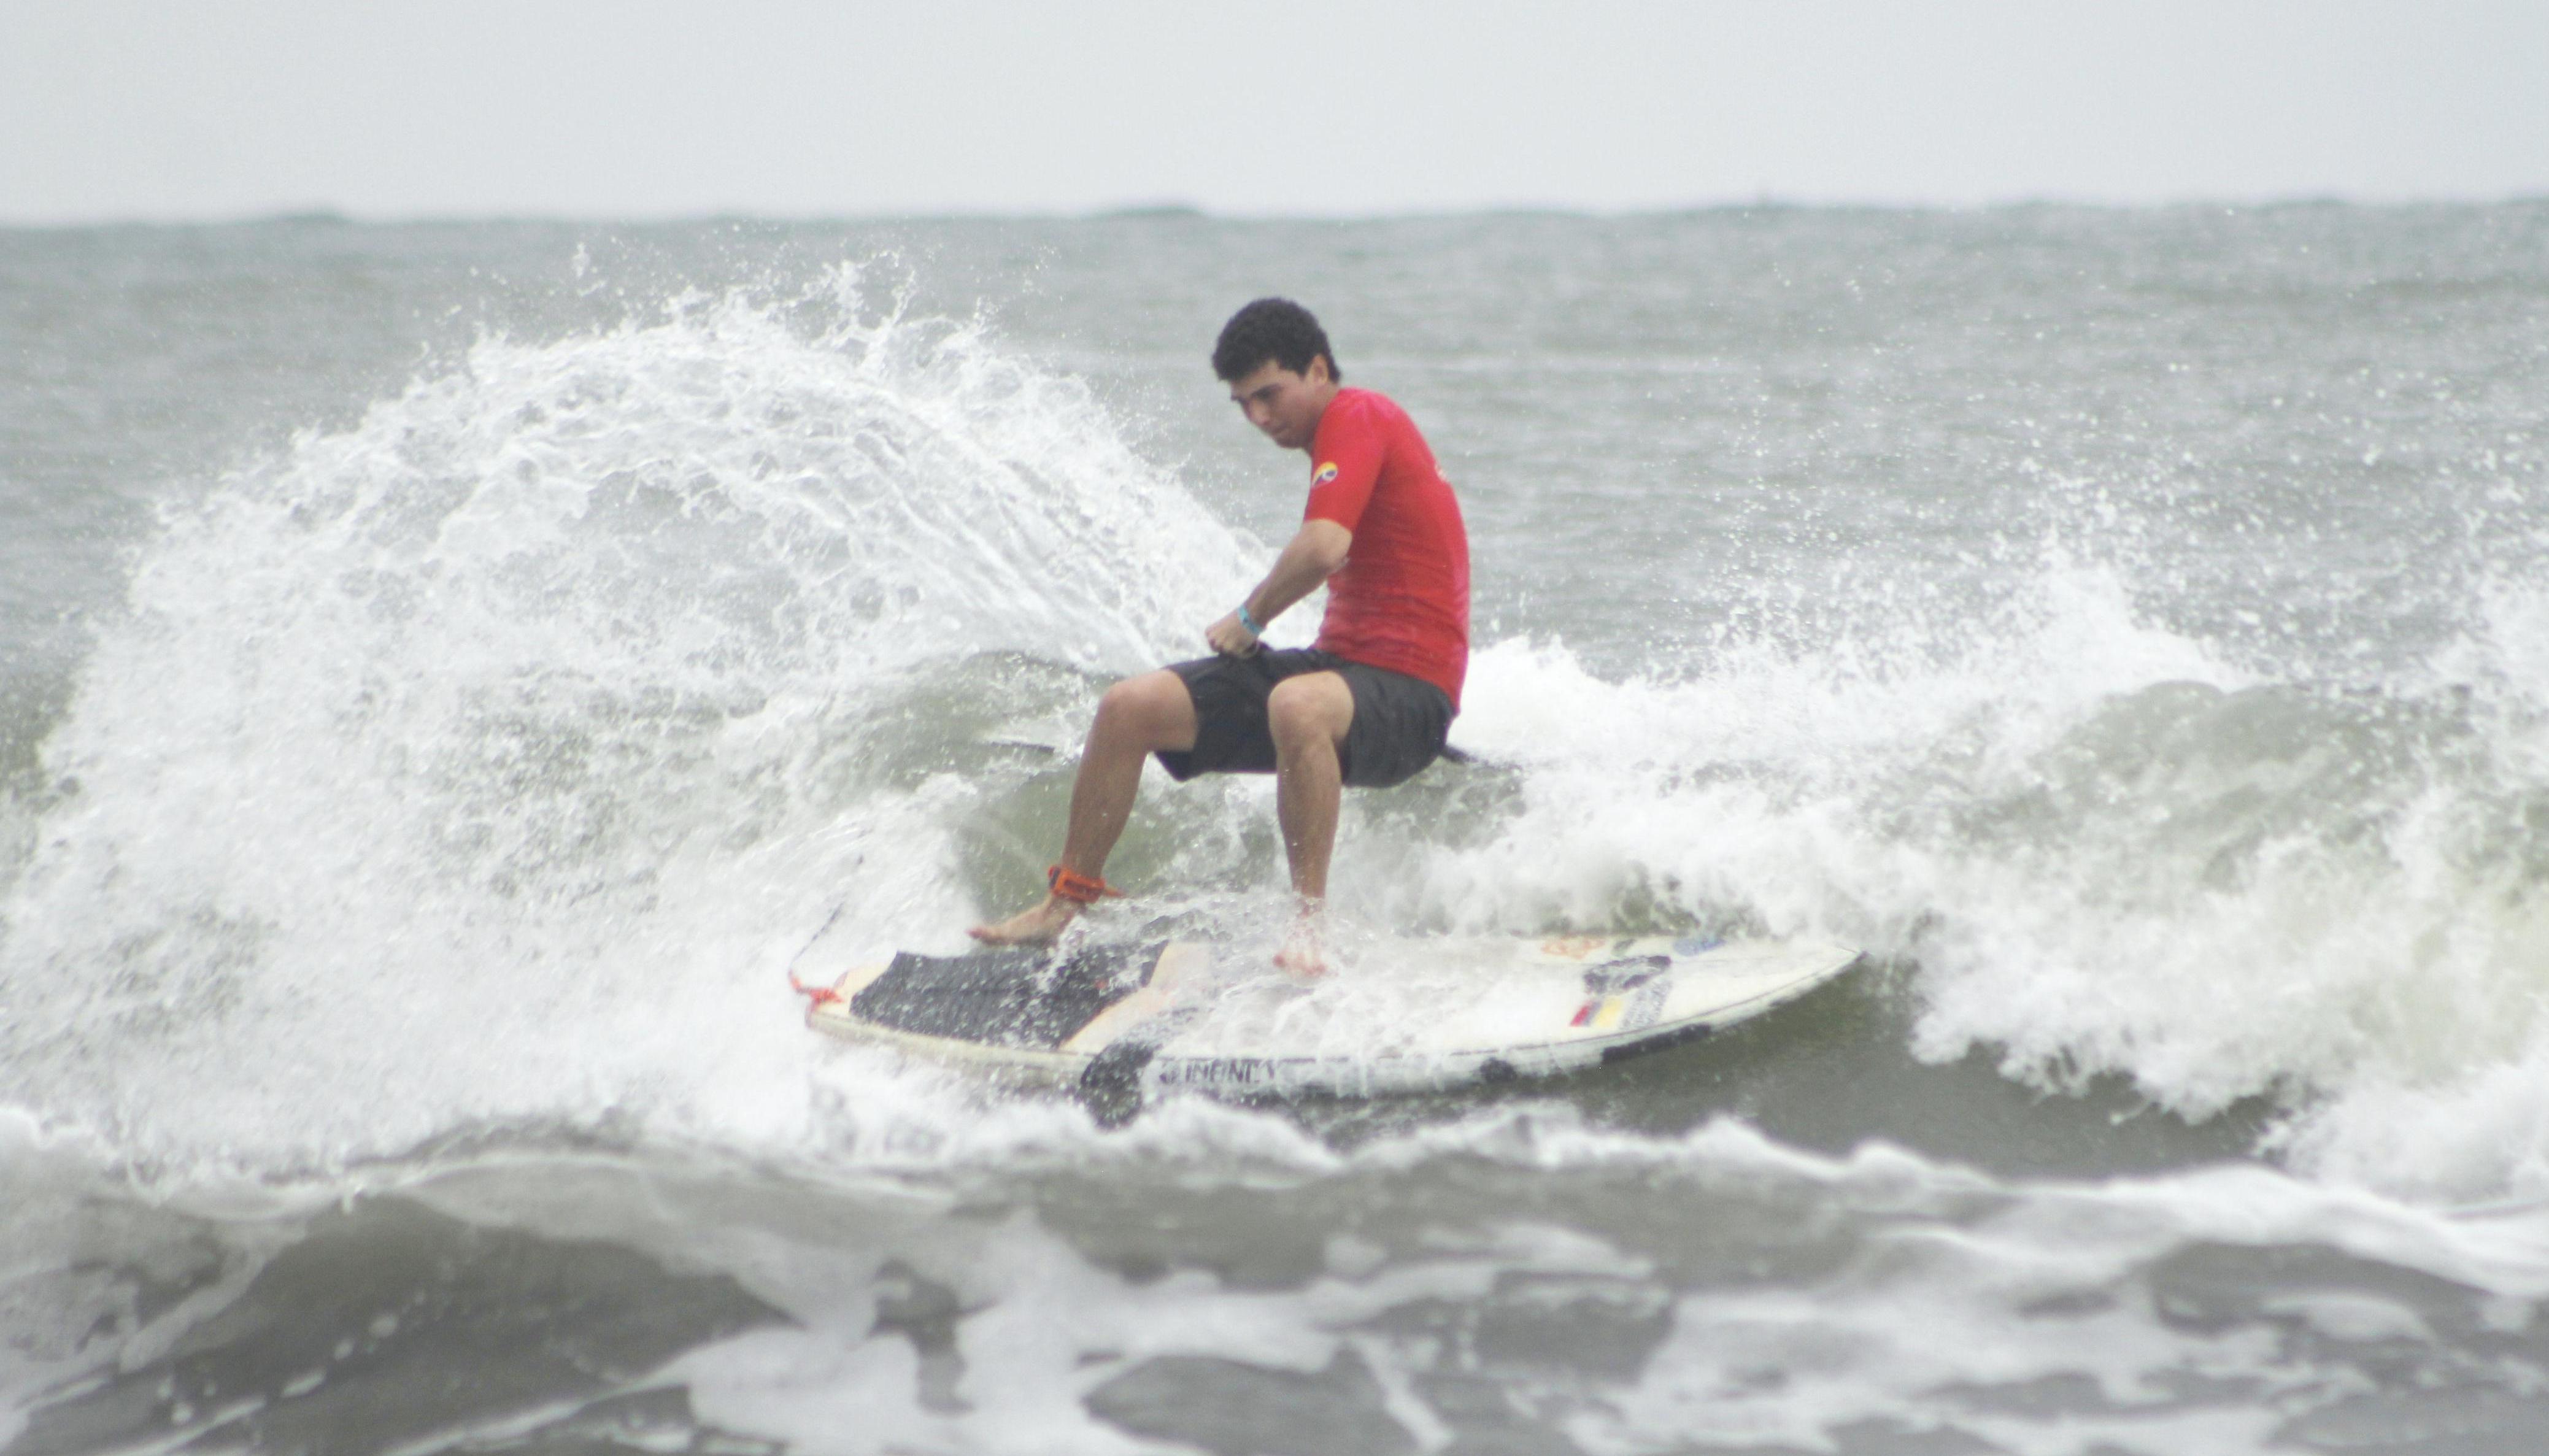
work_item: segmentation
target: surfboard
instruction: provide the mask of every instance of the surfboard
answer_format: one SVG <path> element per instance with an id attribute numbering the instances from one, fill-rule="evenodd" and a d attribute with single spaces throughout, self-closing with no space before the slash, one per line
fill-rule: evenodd
<path id="1" fill-rule="evenodd" d="M 1343 949 L 1330 975 L 1304 984 L 1273 971 L 1262 948 L 1245 953 L 1195 940 L 982 951 L 948 957 L 908 953 L 851 968 L 828 986 L 809 986 L 808 1025 L 825 1032 L 1077 1090 L 1104 1117 L 1124 1114 L 1148 1097 L 1180 1088 L 1225 1094 L 1365 1096 L 1449 1089 L 1558 1075 L 1692 1042 L 1776 1008 L 1846 972 L 1862 958 L 1856 949 L 1831 941 L 1584 935 L 1552 937 L 1395 938 Z"/>

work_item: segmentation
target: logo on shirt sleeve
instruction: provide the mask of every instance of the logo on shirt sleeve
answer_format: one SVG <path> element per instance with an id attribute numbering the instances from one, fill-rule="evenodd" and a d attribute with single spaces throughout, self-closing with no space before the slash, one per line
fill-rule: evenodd
<path id="1" fill-rule="evenodd" d="M 1339 466 L 1333 462 L 1324 462 L 1319 464 L 1314 474 L 1311 484 L 1313 488 L 1325 485 L 1338 479 L 1340 472 Z"/>

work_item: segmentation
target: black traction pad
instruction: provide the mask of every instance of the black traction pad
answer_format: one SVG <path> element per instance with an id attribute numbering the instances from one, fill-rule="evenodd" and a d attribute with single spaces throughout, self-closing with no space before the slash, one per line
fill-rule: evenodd
<path id="1" fill-rule="evenodd" d="M 1147 984 L 1167 945 L 1163 943 L 1083 947 L 1059 957 L 1049 949 L 1014 949 L 944 957 L 898 952 L 885 972 L 850 999 L 849 1009 L 856 1018 L 887 1029 L 1012 1048 L 1055 1049 L 1109 1007 Z"/>

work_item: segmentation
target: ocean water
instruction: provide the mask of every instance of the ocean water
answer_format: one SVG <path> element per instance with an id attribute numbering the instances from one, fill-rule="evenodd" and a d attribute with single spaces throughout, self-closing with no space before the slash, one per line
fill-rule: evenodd
<path id="1" fill-rule="evenodd" d="M 2183 1453 L 2541 1451 L 2549 1426 L 2549 204 L 2439 208 L 1787 210 L 1273 224 L 1161 213 L 1074 221 L 343 224 L 0 231 L 0 1452 Z M 1862 970 L 1732 1035 L 1570 1079 L 1463 1096 L 1235 1105 L 1171 1097 L 1111 1131 L 1075 1104 L 809 1034 L 787 975 L 822 932 L 820 958 L 960 946 L 965 924 L 1030 899 L 1059 835 L 1079 734 L 1110 679 L 1187 654 L 1297 518 L 1303 471 L 1241 422 L 1203 361 L 1228 311 L 1272 291 L 1319 310 L 1348 376 L 1408 406 L 1463 498 L 1474 552 L 1476 652 L 1455 741 L 1477 757 L 1346 804 L 1335 908 L 1358 934 L 1716 929 L 1832 936 L 1868 949 Z M 1110 925 L 1170 914 L 1249 933 L 1281 911 L 1270 783 L 1152 778 L 1110 876 L 1138 893 Z"/>

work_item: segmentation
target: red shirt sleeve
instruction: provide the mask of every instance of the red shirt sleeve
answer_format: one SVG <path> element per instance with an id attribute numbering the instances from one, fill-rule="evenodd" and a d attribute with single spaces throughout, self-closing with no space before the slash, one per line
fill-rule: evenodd
<path id="1" fill-rule="evenodd" d="M 1386 453 L 1383 435 L 1355 399 L 1340 396 L 1323 413 L 1312 444 L 1313 475 L 1303 519 L 1329 519 L 1351 532 L 1357 529 L 1376 484 Z"/>

